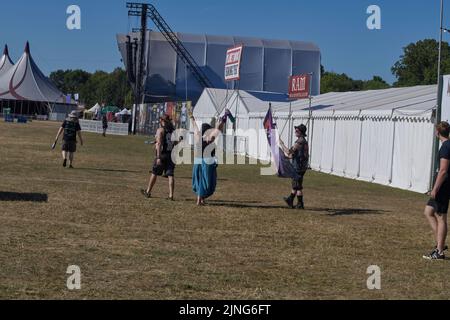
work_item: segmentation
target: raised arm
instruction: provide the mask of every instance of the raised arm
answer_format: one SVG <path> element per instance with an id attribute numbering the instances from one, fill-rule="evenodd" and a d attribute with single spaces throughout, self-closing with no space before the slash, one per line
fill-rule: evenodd
<path id="1" fill-rule="evenodd" d="M 192 115 L 194 114 L 190 114 L 189 116 L 191 121 L 192 126 L 194 130 L 195 135 L 196 134 L 199 134 L 200 132 L 199 128 L 197 124 L 194 116 Z"/>

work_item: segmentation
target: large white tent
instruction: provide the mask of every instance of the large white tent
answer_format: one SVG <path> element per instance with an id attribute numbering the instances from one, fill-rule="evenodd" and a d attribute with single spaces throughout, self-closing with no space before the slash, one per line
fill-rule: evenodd
<path id="1" fill-rule="evenodd" d="M 96 113 L 100 111 L 101 111 L 102 108 L 100 104 L 99 103 L 95 103 L 97 104 L 86 112 L 92 113 Z"/>
<path id="2" fill-rule="evenodd" d="M 0 59 L 0 78 L 3 74 L 7 73 L 10 69 L 14 67 L 14 64 L 11 59 L 9 55 L 8 46 L 5 45 L 4 51 L 2 56 Z"/>
<path id="3" fill-rule="evenodd" d="M 417 86 L 406 88 L 394 88 L 382 90 L 323 94 L 313 98 L 311 111 L 312 117 L 309 123 L 309 100 L 304 100 L 289 102 L 286 95 L 255 92 L 231 91 L 216 89 L 206 89 L 197 104 L 194 113 L 199 122 L 208 122 L 214 117 L 223 113 L 226 107 L 236 114 L 236 137 L 232 148 L 229 144 L 224 148 L 249 157 L 266 161 L 270 160 L 270 155 L 266 136 L 263 129 L 263 121 L 271 102 L 281 138 L 288 144 L 294 140 L 293 126 L 303 123 L 309 127 L 311 147 L 311 165 L 314 170 L 349 178 L 367 181 L 413 191 L 424 193 L 429 189 L 431 173 L 433 134 L 433 111 L 437 104 L 437 86 Z M 258 129 L 257 137 L 249 129 Z"/>
<path id="4" fill-rule="evenodd" d="M 30 50 L 29 43 L 27 43 L 24 53 L 15 66 L 11 68 L 0 77 L 0 98 L 8 100 L 30 101 L 52 103 L 66 103 L 65 97 L 47 77 L 43 74 L 35 63 L 31 55 Z"/>

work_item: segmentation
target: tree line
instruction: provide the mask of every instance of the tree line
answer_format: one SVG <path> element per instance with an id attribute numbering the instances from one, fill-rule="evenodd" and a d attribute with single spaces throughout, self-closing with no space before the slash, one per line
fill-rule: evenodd
<path id="1" fill-rule="evenodd" d="M 397 81 L 391 86 L 379 76 L 374 76 L 373 79 L 366 81 L 358 80 L 354 80 L 344 73 L 340 74 L 332 72 L 326 72 L 322 66 L 321 93 L 334 92 L 357 91 L 364 90 L 383 89 L 391 87 L 403 87 L 421 85 L 432 85 L 437 83 L 439 42 L 433 39 L 425 39 L 408 45 L 403 48 L 403 54 L 391 69 L 392 74 L 396 77 Z M 450 74 L 450 51 L 448 42 L 443 42 L 442 47 L 442 74 Z"/>
<path id="2" fill-rule="evenodd" d="M 435 39 L 426 39 L 408 45 L 403 50 L 403 54 L 390 70 L 397 80 L 392 86 L 379 76 L 375 76 L 370 80 L 354 80 L 345 73 L 341 74 L 328 71 L 321 65 L 321 93 L 355 91 L 380 89 L 420 85 L 429 85 L 437 83 L 438 48 L 439 44 Z M 121 107 L 130 107 L 133 103 L 133 90 L 127 80 L 127 75 L 124 69 L 118 68 L 110 73 L 99 71 L 92 73 L 81 70 L 59 70 L 51 73 L 50 78 L 63 93 L 80 94 L 80 102 L 88 106 L 93 106 L 96 102 Z M 448 43 L 444 42 L 442 46 L 442 71 L 444 75 L 450 73 L 450 48 Z"/>
<path id="3" fill-rule="evenodd" d="M 133 106 L 133 92 L 132 88 L 127 80 L 127 74 L 122 68 L 116 68 L 113 72 L 109 73 L 102 71 L 98 71 L 91 73 L 81 70 L 58 70 L 50 74 L 50 78 L 60 91 L 67 94 L 79 94 L 79 102 L 87 107 L 91 107 L 97 103 L 104 104 L 108 106 L 129 107 Z"/>

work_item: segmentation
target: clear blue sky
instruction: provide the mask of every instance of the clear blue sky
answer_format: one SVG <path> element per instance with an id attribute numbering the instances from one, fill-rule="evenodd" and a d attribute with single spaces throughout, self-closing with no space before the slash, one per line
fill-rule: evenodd
<path id="1" fill-rule="evenodd" d="M 355 79 L 368 79 L 378 74 L 390 82 L 395 81 L 389 69 L 402 53 L 402 47 L 419 39 L 439 37 L 439 0 L 292 0 L 229 0 L 225 1 L 207 0 L 156 0 L 149 3 L 154 4 L 173 29 L 180 32 L 251 36 L 267 38 L 311 41 L 320 46 L 322 53 L 322 62 L 327 70 L 346 73 Z M 39 66 L 47 74 L 57 69 L 81 68 L 89 71 L 102 70 L 108 71 L 122 65 L 115 38 L 116 33 L 126 33 L 130 27 L 137 27 L 137 20 L 128 18 L 124 0 L 43 0 L 37 1 L 16 0 L 1 2 L 0 37 L 0 46 L 7 42 L 13 59 L 17 59 L 22 53 L 26 40 L 30 40 L 32 53 Z M 69 31 L 66 27 L 66 9 L 71 4 L 80 5 L 82 12 L 82 31 Z M 372 4 L 380 5 L 382 12 L 382 31 L 369 31 L 366 26 L 366 8 Z M 450 0 L 447 7 L 450 14 Z M 449 15 L 446 24 L 450 26 Z"/>

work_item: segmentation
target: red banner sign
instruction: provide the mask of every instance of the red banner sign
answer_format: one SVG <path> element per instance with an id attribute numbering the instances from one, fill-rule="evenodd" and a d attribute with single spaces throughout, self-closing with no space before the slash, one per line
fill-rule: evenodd
<path id="1" fill-rule="evenodd" d="M 289 98 L 292 99 L 304 99 L 309 98 L 310 94 L 310 75 L 298 75 L 296 76 L 291 76 L 289 80 Z"/>
<path id="2" fill-rule="evenodd" d="M 225 80 L 227 81 L 240 80 L 240 69 L 243 47 L 242 45 L 227 50 L 225 68 Z"/>

